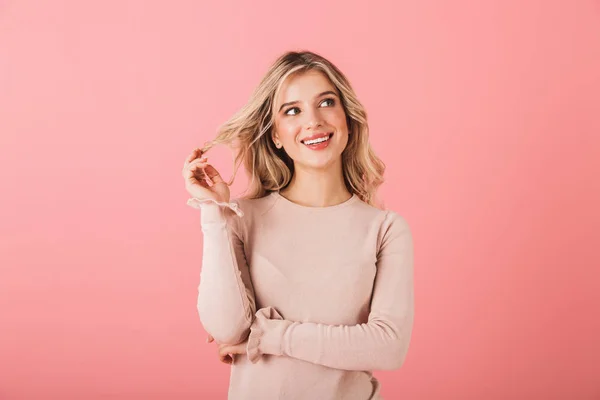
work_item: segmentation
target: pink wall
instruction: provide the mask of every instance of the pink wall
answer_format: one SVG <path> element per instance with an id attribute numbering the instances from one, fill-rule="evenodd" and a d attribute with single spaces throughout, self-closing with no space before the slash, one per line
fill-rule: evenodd
<path id="1" fill-rule="evenodd" d="M 214 346 L 207 344 L 195 308 L 201 253 L 198 211 L 188 207 L 180 171 L 186 154 L 214 134 L 216 127 L 244 103 L 269 64 L 284 50 L 310 48 L 332 59 L 350 78 L 370 115 L 373 146 L 389 167 L 382 193 L 388 205 L 408 219 L 416 240 L 416 314 L 414 334 L 408 358 L 400 371 L 379 373 L 385 399 L 600 399 L 600 261 L 597 230 L 600 226 L 600 7 L 599 1 L 403 1 L 383 5 L 318 2 L 214 2 L 76 1 L 38 2 L 0 1 L 0 267 L 0 399 L 174 399 L 225 398 L 229 367 L 218 362 Z M 231 171 L 226 149 L 211 157 L 227 173 Z M 234 187 L 234 194 L 244 186 L 242 175 Z"/>

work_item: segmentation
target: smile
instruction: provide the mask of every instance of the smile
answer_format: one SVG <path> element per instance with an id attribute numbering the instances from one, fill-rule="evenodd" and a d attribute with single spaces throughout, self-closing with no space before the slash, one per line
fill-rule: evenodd
<path id="1" fill-rule="evenodd" d="M 311 140 L 308 140 L 302 141 L 302 143 L 308 146 L 317 144 L 325 142 L 329 140 L 333 135 L 333 133 L 330 133 L 329 135 L 319 138 Z"/>

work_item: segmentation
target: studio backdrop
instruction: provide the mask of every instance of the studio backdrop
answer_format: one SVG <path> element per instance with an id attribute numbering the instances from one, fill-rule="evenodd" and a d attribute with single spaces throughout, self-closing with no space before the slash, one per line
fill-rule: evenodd
<path id="1" fill-rule="evenodd" d="M 274 59 L 287 50 L 311 50 L 329 58 L 345 73 L 368 112 L 371 145 L 386 165 L 385 182 L 378 192 L 386 206 L 404 217 L 412 229 L 415 247 L 415 322 L 408 356 L 399 371 L 376 372 L 385 399 L 600 399 L 599 241 L 600 215 L 600 9 L 599 1 L 317 1 L 291 2 L 269 1 L 112 1 L 106 2 L 9 0 L 0 4 L 0 399 L 226 399 L 230 366 L 219 362 L 215 344 L 208 343 L 196 307 L 203 241 L 198 210 L 189 207 L 180 168 L 189 152 L 215 136 L 218 127 L 242 107 Z M 231 150 L 217 147 L 211 151 L 210 159 L 228 179 L 233 172 Z M 241 170 L 231 190 L 235 197 L 245 186 L 247 177 Z"/>

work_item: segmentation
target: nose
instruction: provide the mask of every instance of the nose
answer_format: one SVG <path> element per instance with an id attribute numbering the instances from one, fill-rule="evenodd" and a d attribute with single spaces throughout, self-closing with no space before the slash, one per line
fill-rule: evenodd
<path id="1" fill-rule="evenodd" d="M 310 109 L 305 112 L 305 119 L 306 117 L 305 123 L 306 129 L 309 129 L 314 130 L 323 125 L 323 119 L 319 111 L 314 109 Z"/>

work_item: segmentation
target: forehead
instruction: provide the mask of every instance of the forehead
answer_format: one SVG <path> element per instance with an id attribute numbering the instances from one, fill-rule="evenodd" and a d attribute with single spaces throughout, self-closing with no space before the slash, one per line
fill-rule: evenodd
<path id="1" fill-rule="evenodd" d="M 312 99 L 318 94 L 328 90 L 331 90 L 337 93 L 335 86 L 330 81 L 328 77 L 323 72 L 316 70 L 310 70 L 289 76 L 283 83 L 280 89 L 277 103 L 280 104 L 293 101 L 307 101 Z"/>

